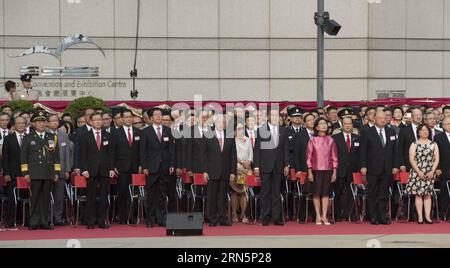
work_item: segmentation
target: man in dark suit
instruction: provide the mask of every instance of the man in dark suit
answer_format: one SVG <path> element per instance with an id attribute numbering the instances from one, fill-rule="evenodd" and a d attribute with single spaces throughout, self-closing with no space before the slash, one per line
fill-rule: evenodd
<path id="1" fill-rule="evenodd" d="M 364 132 L 367 132 L 370 128 L 374 126 L 374 124 L 376 109 L 375 107 L 369 107 L 366 109 L 365 116 L 368 121 L 368 123 L 364 125 L 361 126 L 359 133 L 359 134 L 361 138 L 364 134 Z"/>
<path id="2" fill-rule="evenodd" d="M 187 128 L 184 132 L 188 137 L 186 140 L 186 167 L 189 174 L 191 177 L 195 173 L 202 173 L 206 155 L 206 144 L 207 142 L 204 136 L 208 129 L 206 125 L 207 115 L 207 111 L 197 111 L 197 118 L 196 123 L 188 130 Z"/>
<path id="3" fill-rule="evenodd" d="M 218 114 L 215 119 L 215 130 L 211 130 L 206 133 L 203 138 L 206 142 L 205 159 L 203 163 L 203 178 L 208 181 L 207 188 L 207 202 L 206 206 L 208 213 L 209 226 L 216 226 L 219 224 L 223 226 L 230 226 L 227 215 L 226 203 L 230 180 L 235 180 L 237 172 L 237 161 L 236 146 L 233 131 L 229 132 L 229 126 L 225 132 L 226 123 L 226 119 L 225 115 Z"/>
<path id="4" fill-rule="evenodd" d="M 152 227 L 155 223 L 162 227 L 165 226 L 166 218 L 165 208 L 163 208 L 167 194 L 164 189 L 169 176 L 174 172 L 175 166 L 175 147 L 174 142 L 170 128 L 165 127 L 161 125 L 163 111 L 159 108 L 154 108 L 150 111 L 153 124 L 142 131 L 141 146 L 140 152 L 141 154 L 140 159 L 143 172 L 146 176 L 146 218 L 146 223 L 147 227 Z"/>
<path id="5" fill-rule="evenodd" d="M 440 177 L 440 188 L 441 192 L 440 195 L 440 199 L 439 210 L 441 214 L 441 218 L 448 218 L 448 215 L 444 215 L 447 210 L 449 202 L 449 194 L 447 188 L 447 182 L 450 176 L 449 174 L 450 168 L 450 115 L 442 121 L 443 132 L 439 134 L 435 137 L 435 141 L 439 148 L 440 158 L 438 169 L 436 172 L 437 176 Z"/>
<path id="6" fill-rule="evenodd" d="M 422 122 L 422 111 L 418 108 L 412 108 L 411 111 L 411 124 L 405 127 L 400 130 L 398 143 L 399 151 L 399 159 L 400 171 L 405 172 L 409 172 L 411 169 L 411 165 L 409 159 L 409 151 L 411 144 L 417 140 L 417 128 Z"/>
<path id="7" fill-rule="evenodd" d="M 113 165 L 114 157 L 112 139 L 111 135 L 102 128 L 102 114 L 95 112 L 89 116 L 92 124 L 92 129 L 81 136 L 80 141 L 80 167 L 82 174 L 87 180 L 86 220 L 88 229 L 93 229 L 96 222 L 100 228 L 105 229 L 110 228 L 107 224 L 108 195 L 109 191 L 109 179 L 115 176 Z M 96 197 L 99 196 L 99 203 L 97 207 Z"/>
<path id="8" fill-rule="evenodd" d="M 299 136 L 296 140 L 296 143 L 294 149 L 294 158 L 296 174 L 297 178 L 301 178 L 300 177 L 301 172 L 307 172 L 306 155 L 307 145 L 310 139 L 314 134 L 313 128 L 314 126 L 314 122 L 316 118 L 313 113 L 308 112 L 303 115 L 303 119 L 305 127 L 301 132 L 300 130 Z M 305 220 L 306 214 L 304 209 L 300 209 L 300 213 L 298 217 L 299 222 L 304 222 Z M 300 201 L 300 207 L 302 208 L 306 206 L 306 201 L 303 197 Z"/>
<path id="9" fill-rule="evenodd" d="M 112 132 L 114 128 L 112 126 L 112 118 L 111 114 L 107 113 L 102 113 L 103 128 L 109 133 L 112 134 Z"/>
<path id="10" fill-rule="evenodd" d="M 256 117 L 248 112 L 246 112 L 245 125 L 246 126 L 245 131 L 245 136 L 249 138 L 252 144 L 253 149 L 254 148 L 256 140 L 257 129 L 256 128 Z"/>
<path id="11" fill-rule="evenodd" d="M 306 153 L 307 145 L 310 139 L 314 134 L 313 128 L 315 119 L 315 116 L 311 113 L 305 113 L 304 116 L 305 128 L 299 133 L 299 137 L 296 139 L 296 143 L 294 147 L 295 168 L 297 173 L 297 177 L 299 177 L 301 172 L 307 172 L 306 157 Z"/>
<path id="12" fill-rule="evenodd" d="M 371 223 L 376 225 L 379 224 L 390 224 L 389 220 L 386 218 L 387 210 L 389 186 L 392 180 L 392 176 L 398 172 L 398 158 L 397 139 L 395 130 L 386 127 L 385 112 L 380 110 L 376 112 L 375 119 L 375 125 L 366 131 L 361 138 L 361 172 L 363 176 L 367 175 L 368 187 L 369 214 L 371 218 Z"/>
<path id="13" fill-rule="evenodd" d="M 133 115 L 131 110 L 127 109 L 121 110 L 121 115 L 123 122 L 123 126 L 112 132 L 113 140 L 113 144 L 114 166 L 116 174 L 118 177 L 117 185 L 119 224 L 126 224 L 129 215 L 130 203 L 130 196 L 128 187 L 131 182 L 131 174 L 142 173 L 142 169 L 140 165 L 140 149 L 141 131 L 138 129 L 132 126 Z"/>
<path id="14" fill-rule="evenodd" d="M 425 123 L 431 131 L 429 136 L 429 140 L 434 141 L 436 136 L 441 133 L 442 133 L 442 131 L 435 128 L 437 123 L 436 116 L 434 112 L 432 111 L 430 111 L 425 114 L 425 118 L 424 119 Z"/>
<path id="15" fill-rule="evenodd" d="M 10 131 L 8 127 L 9 124 L 11 119 L 10 115 L 7 113 L 2 113 L 4 112 L 0 113 L 0 141 L 3 140 L 4 140 L 4 138 L 10 134 Z"/>
<path id="16" fill-rule="evenodd" d="M 442 120 L 440 123 L 439 121 L 438 127 L 441 129 L 443 129 L 443 118 L 444 120 L 445 118 L 450 116 L 450 105 L 447 105 L 442 107 L 442 114 L 441 116 Z"/>
<path id="17" fill-rule="evenodd" d="M 185 165 L 185 139 L 182 134 L 184 127 L 182 120 L 181 114 L 179 110 L 172 111 L 168 109 L 163 109 L 162 125 L 171 129 L 172 134 L 174 143 L 175 153 L 175 172 L 169 175 L 167 183 L 165 185 L 164 192 L 167 193 L 168 201 L 167 208 L 168 212 L 176 212 L 177 210 L 176 202 L 177 196 L 177 177 L 182 176 L 182 172 Z M 177 120 L 176 124 L 172 114 L 176 116 Z"/>
<path id="18" fill-rule="evenodd" d="M 12 134 L 5 137 L 3 143 L 2 152 L 2 156 L 3 178 L 7 184 L 6 191 L 8 199 L 6 207 L 6 228 L 14 228 L 15 222 L 15 208 L 14 189 L 16 186 L 16 177 L 22 176 L 21 167 L 21 147 L 25 136 L 26 127 L 27 123 L 25 118 L 19 116 L 14 119 L 14 124 L 15 132 Z"/>
<path id="19" fill-rule="evenodd" d="M 113 108 L 112 117 L 113 115 L 113 123 L 111 128 L 111 132 L 115 131 L 115 130 L 120 128 L 121 126 L 122 128 L 123 123 L 121 115 L 121 111 L 125 108 L 121 107 L 116 107 L 118 108 Z"/>
<path id="20" fill-rule="evenodd" d="M 274 225 L 283 225 L 280 187 L 281 177 L 289 175 L 289 147 L 287 131 L 285 128 L 279 126 L 279 111 L 274 109 L 268 109 L 267 114 L 268 118 L 268 122 L 263 124 L 258 130 L 256 142 L 254 150 L 254 175 L 261 178 L 261 204 L 263 225 L 267 226 L 272 217 Z"/>
<path id="21" fill-rule="evenodd" d="M 76 129 L 74 137 L 74 153 L 73 162 L 74 160 L 73 167 L 75 172 L 79 175 L 81 174 L 80 167 L 80 140 L 82 136 L 86 133 L 91 131 L 92 127 L 92 123 L 90 117 L 96 111 L 92 108 L 86 108 L 84 111 L 84 117 L 86 124 Z"/>
<path id="22" fill-rule="evenodd" d="M 198 110 L 195 113 L 193 109 L 191 112 L 191 122 L 193 125 L 183 130 L 183 134 L 186 138 L 185 139 L 185 163 L 187 174 L 187 176 L 192 177 L 196 173 L 203 173 L 203 167 L 206 160 L 206 144 L 207 142 L 204 136 L 208 129 L 207 124 L 208 115 L 207 111 Z M 201 196 L 205 195 L 206 187 L 195 187 L 196 195 Z M 194 210 L 198 211 L 202 211 L 201 205 L 198 201 Z M 208 211 L 205 211 L 205 220 L 208 221 Z"/>
<path id="23" fill-rule="evenodd" d="M 351 116 L 343 116 L 342 121 L 343 127 L 340 133 L 333 135 L 337 147 L 338 155 L 338 160 L 337 179 L 334 186 L 335 198 L 335 217 L 336 221 L 340 221 L 342 219 L 348 218 L 350 212 L 349 210 L 352 203 L 352 193 L 350 185 L 353 179 L 352 174 L 354 172 L 358 172 L 360 168 L 360 154 L 359 156 L 360 140 L 359 135 L 352 133 L 353 127 L 353 122 Z M 345 189 L 345 207 L 341 209 L 341 198 Z"/>

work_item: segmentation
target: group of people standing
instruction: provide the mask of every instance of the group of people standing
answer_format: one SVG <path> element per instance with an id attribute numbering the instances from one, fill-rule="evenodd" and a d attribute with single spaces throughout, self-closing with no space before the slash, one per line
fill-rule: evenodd
<path id="1" fill-rule="evenodd" d="M 65 226 L 63 214 L 64 189 L 73 174 L 85 177 L 87 181 L 84 221 L 88 229 L 109 228 L 107 214 L 111 179 L 117 179 L 118 209 L 118 224 L 130 223 L 131 198 L 128 187 L 133 174 L 145 174 L 145 214 L 146 226 L 165 226 L 168 212 L 176 212 L 177 188 L 181 177 L 200 176 L 205 181 L 206 201 L 205 219 L 211 227 L 219 225 L 228 226 L 240 222 L 249 223 L 247 178 L 251 175 L 260 179 L 259 197 L 262 225 L 283 225 L 287 219 L 302 220 L 305 216 L 283 206 L 282 199 L 289 204 L 289 176 L 307 176 L 303 191 L 312 197 L 316 225 L 330 225 L 329 210 L 330 197 L 334 197 L 334 221 L 356 217 L 351 209 L 353 173 L 359 173 L 367 179 L 369 215 L 371 224 L 390 224 L 388 212 L 389 190 L 393 185 L 393 178 L 400 172 L 410 172 L 405 192 L 415 198 L 418 223 L 431 223 L 431 197 L 435 192 L 435 180 L 440 179 L 439 210 L 442 218 L 446 216 L 449 199 L 447 187 L 450 165 L 450 106 L 436 107 L 388 107 L 381 105 L 375 107 L 328 107 L 307 111 L 295 106 L 288 107 L 286 115 L 280 114 L 279 109 L 253 110 L 235 109 L 224 114 L 209 109 L 169 110 L 160 106 L 147 110 L 141 118 L 129 109 L 123 109 L 111 115 L 93 107 L 88 107 L 76 121 L 77 128 L 73 132 L 70 115 L 49 114 L 42 110 L 35 111 L 32 115 L 19 113 L 14 116 L 4 111 L 0 115 L 3 178 L 6 183 L 7 209 L 7 227 L 14 227 L 16 220 L 13 190 L 18 176 L 29 181 L 31 190 L 29 229 L 53 229 L 49 224 L 48 205 L 51 191 L 55 200 L 55 226 Z M 227 215 L 228 194 L 231 201 L 231 215 Z"/>

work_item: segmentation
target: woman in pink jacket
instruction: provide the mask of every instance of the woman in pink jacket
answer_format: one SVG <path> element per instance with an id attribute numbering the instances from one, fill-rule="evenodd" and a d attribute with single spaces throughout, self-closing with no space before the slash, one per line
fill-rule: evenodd
<path id="1" fill-rule="evenodd" d="M 316 225 L 330 225 L 327 216 L 329 202 L 329 198 L 331 191 L 331 183 L 336 182 L 336 171 L 338 164 L 337 147 L 332 137 L 328 135 L 329 126 L 327 120 L 322 118 L 317 118 L 314 124 L 314 136 L 308 142 L 306 155 L 308 171 L 308 179 L 312 186 L 313 202 L 316 214 Z"/>

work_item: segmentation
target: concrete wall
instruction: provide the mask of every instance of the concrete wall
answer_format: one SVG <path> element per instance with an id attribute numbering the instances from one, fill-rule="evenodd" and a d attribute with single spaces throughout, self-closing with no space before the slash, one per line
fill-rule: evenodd
<path id="1" fill-rule="evenodd" d="M 316 7 L 316 0 L 141 0 L 140 38 L 137 67 L 139 71 L 137 86 L 140 92 L 138 100 L 193 100 L 193 94 L 203 94 L 203 99 L 226 100 L 315 100 L 316 55 L 315 28 L 313 17 Z M 450 19 L 443 14 L 450 12 L 450 0 L 385 0 L 371 4 L 366 0 L 325 0 L 327 10 L 343 27 L 337 38 L 326 39 L 325 98 L 332 100 L 359 100 L 376 98 L 380 91 L 404 91 L 407 97 L 441 97 L 450 95 Z M 66 100 L 88 94 L 111 100 L 128 100 L 132 84 L 128 76 L 133 65 L 137 0 L 82 0 L 78 3 L 74 0 L 0 0 L 0 80 L 17 79 L 20 66 L 34 65 L 45 66 L 100 66 L 100 79 L 35 79 L 35 88 L 44 91 L 41 99 Z M 16 54 L 33 45 L 47 45 L 54 48 L 63 37 L 74 33 L 81 33 L 93 37 L 105 50 L 106 58 L 90 46 L 78 46 L 64 53 L 61 62 L 48 56 L 38 55 L 12 59 L 7 55 Z"/>

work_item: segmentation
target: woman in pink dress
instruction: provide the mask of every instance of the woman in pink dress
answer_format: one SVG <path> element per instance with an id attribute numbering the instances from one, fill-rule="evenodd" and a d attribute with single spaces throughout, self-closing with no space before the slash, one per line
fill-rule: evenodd
<path id="1" fill-rule="evenodd" d="M 336 171 L 338 164 L 337 147 L 332 137 L 328 135 L 329 126 L 328 125 L 328 121 L 322 118 L 317 118 L 314 124 L 314 136 L 308 142 L 306 155 L 308 171 L 308 179 L 312 186 L 313 202 L 316 215 L 316 225 L 330 225 L 327 216 L 331 184 L 336 181 Z"/>

